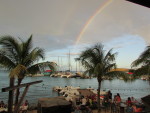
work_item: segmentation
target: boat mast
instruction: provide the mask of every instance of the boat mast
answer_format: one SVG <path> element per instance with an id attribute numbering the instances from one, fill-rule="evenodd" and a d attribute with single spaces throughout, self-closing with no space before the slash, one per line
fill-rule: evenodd
<path id="1" fill-rule="evenodd" d="M 68 60 L 69 72 L 71 71 L 70 65 L 71 67 L 70 56 L 70 49 L 69 51 L 69 58 Z"/>

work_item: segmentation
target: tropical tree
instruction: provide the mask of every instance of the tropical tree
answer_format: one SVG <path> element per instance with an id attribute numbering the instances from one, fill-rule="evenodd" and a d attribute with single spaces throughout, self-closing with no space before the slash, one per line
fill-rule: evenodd
<path id="1" fill-rule="evenodd" d="M 97 44 L 93 46 L 90 48 L 85 49 L 87 50 L 82 51 L 80 57 L 79 55 L 79 60 L 83 66 L 86 70 L 84 73 L 86 74 L 87 73 L 90 75 L 96 76 L 97 77 L 98 85 L 98 93 L 97 91 L 98 99 L 97 97 L 98 105 L 98 112 L 100 112 L 100 95 L 101 83 L 104 79 L 106 77 L 116 77 L 120 75 L 125 78 L 127 76 L 125 76 L 126 74 L 122 72 L 116 71 L 111 71 L 111 70 L 116 68 L 115 58 L 117 53 L 112 53 L 112 50 L 114 49 L 110 49 L 107 53 L 104 52 L 107 52 L 103 49 L 103 45 L 101 44 Z"/>
<path id="2" fill-rule="evenodd" d="M 32 35 L 25 41 L 21 40 L 18 40 L 11 36 L 4 36 L 0 37 L 0 57 L 0 62 L 1 66 L 2 66 L 7 69 L 10 70 L 10 87 L 14 86 L 14 80 L 16 76 L 18 80 L 18 85 L 20 85 L 27 72 L 29 73 L 34 72 L 40 71 L 39 70 L 39 69 L 36 65 L 32 65 L 41 58 L 44 59 L 44 50 L 38 47 L 32 49 Z M 9 94 L 8 106 L 9 104 L 8 109 L 11 110 L 11 106 L 13 103 L 13 91 L 10 91 Z M 15 104 L 19 103 L 18 102 L 19 93 L 19 89 L 17 89 L 16 96 Z M 11 111 L 7 111 L 9 112 L 11 113 Z"/>
<path id="3" fill-rule="evenodd" d="M 51 69 L 51 74 L 55 72 L 56 70 L 57 64 L 55 62 L 51 62 L 47 61 L 48 62 L 43 62 L 32 65 L 29 69 L 28 67 L 28 73 L 33 74 L 38 73 L 36 72 L 40 72 L 39 71 L 42 67 L 42 70 L 46 71 L 45 70 L 44 68 L 50 67 L 48 68 Z"/>
<path id="4" fill-rule="evenodd" d="M 150 46 L 147 46 L 146 48 L 141 54 L 138 58 L 138 60 L 137 58 L 134 62 L 133 61 L 131 65 L 133 69 L 133 67 L 137 67 L 139 68 L 134 71 L 134 75 L 138 76 L 145 75 L 149 75 L 149 80 L 150 78 Z"/>

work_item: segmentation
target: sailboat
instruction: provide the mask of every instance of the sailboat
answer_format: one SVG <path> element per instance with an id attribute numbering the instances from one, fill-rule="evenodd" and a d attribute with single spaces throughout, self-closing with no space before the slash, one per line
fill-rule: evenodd
<path id="1" fill-rule="evenodd" d="M 64 78 L 70 78 L 74 75 L 71 73 L 71 65 L 70 58 L 71 60 L 70 55 L 70 51 L 69 49 L 68 60 L 68 67 L 69 69 L 65 71 L 64 75 L 63 73 L 61 77 Z"/>

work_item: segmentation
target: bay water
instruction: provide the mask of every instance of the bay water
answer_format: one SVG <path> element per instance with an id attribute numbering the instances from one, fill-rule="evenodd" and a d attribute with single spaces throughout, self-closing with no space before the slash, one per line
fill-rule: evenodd
<path id="1" fill-rule="evenodd" d="M 28 100 L 30 104 L 37 104 L 38 98 L 47 97 L 53 97 L 58 96 L 58 93 L 52 90 L 54 86 L 62 86 L 60 87 L 71 86 L 77 87 L 79 86 L 82 88 L 87 88 L 91 87 L 92 88 L 97 89 L 98 83 L 96 78 L 88 79 L 70 78 L 57 78 L 46 76 L 42 76 L 44 77 L 25 77 L 22 83 L 26 83 L 35 81 L 39 80 L 43 80 L 43 82 L 38 84 L 35 84 L 30 86 L 26 96 L 26 97 L 24 98 Z M 101 90 L 111 90 L 112 94 L 115 95 L 118 93 L 120 93 L 122 99 L 127 99 L 127 97 L 131 97 L 132 96 L 139 100 L 141 98 L 150 94 L 150 82 L 148 81 L 141 80 L 139 79 L 132 82 L 125 82 L 122 80 L 117 79 L 113 80 L 104 80 L 102 83 Z M 9 86 L 9 72 L 4 71 L 0 71 L 0 89 L 4 88 Z M 6 103 L 8 100 L 8 92 L 4 92 L 0 91 L 0 101 L 2 100 Z M 21 88 L 21 91 L 25 90 L 23 89 L 25 88 Z M 17 84 L 17 81 L 14 82 Z"/>

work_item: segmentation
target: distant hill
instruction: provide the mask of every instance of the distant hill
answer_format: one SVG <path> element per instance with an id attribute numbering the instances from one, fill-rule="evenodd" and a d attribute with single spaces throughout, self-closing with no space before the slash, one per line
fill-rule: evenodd
<path id="1" fill-rule="evenodd" d="M 119 71 L 128 72 L 130 70 L 126 68 L 117 68 L 115 69 L 110 70 L 113 71 Z"/>

